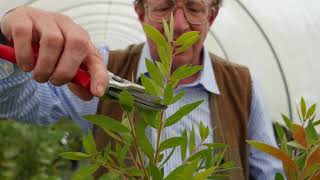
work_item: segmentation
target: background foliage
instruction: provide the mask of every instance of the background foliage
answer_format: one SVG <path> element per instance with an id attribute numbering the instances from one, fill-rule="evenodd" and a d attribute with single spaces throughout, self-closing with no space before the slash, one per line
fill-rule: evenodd
<path id="1" fill-rule="evenodd" d="M 0 179 L 6 180 L 7 179 L 49 179 L 69 179 L 72 174 L 72 161 L 63 159 L 56 155 L 62 152 L 72 150 L 79 150 L 81 146 L 80 136 L 81 138 L 81 130 L 71 121 L 64 120 L 50 126 L 41 127 L 9 120 L 0 120 Z"/>

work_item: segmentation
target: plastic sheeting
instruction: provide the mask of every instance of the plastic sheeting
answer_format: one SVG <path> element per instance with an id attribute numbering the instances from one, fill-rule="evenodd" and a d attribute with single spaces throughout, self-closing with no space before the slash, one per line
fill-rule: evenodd
<path id="1" fill-rule="evenodd" d="M 260 81 L 273 121 L 280 121 L 281 113 L 296 117 L 296 106 L 302 95 L 306 99 L 308 104 L 320 102 L 320 86 L 318 82 L 317 70 L 320 66 L 319 56 L 320 38 L 320 0 L 314 0 L 299 1 L 295 0 L 261 0 L 257 1 L 235 0 L 224 0 L 224 3 L 216 20 L 207 38 L 206 45 L 211 51 L 231 61 L 248 66 L 255 78 Z M 47 10 L 63 13 L 72 17 L 89 32 L 94 42 L 100 45 L 108 45 L 110 49 L 123 48 L 129 44 L 144 41 L 145 37 L 134 11 L 132 0 L 66 0 L 62 1 L 42 0 L 1 0 L 0 14 L 17 5 L 26 4 Z"/>

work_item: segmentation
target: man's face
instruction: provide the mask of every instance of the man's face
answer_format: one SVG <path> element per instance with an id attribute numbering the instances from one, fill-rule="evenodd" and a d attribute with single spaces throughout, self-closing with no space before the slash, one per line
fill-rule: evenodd
<path id="1" fill-rule="evenodd" d="M 197 31 L 201 33 L 201 39 L 190 48 L 184 52 L 174 57 L 172 65 L 172 70 L 176 69 L 182 65 L 187 64 L 192 64 L 196 65 L 201 63 L 201 52 L 205 38 L 217 14 L 218 10 L 213 10 L 210 6 L 210 0 L 145 0 L 146 7 L 142 11 L 140 6 L 136 6 L 136 11 L 138 13 L 141 24 L 146 23 L 151 25 L 158 29 L 163 35 L 164 33 L 162 23 L 157 21 L 162 19 L 161 16 L 170 17 L 170 12 L 174 12 L 174 41 L 183 34 L 189 31 Z M 156 46 L 149 38 L 148 43 L 150 47 L 151 54 L 155 59 L 159 59 Z M 201 19 L 199 22 L 199 17 L 203 17 Z"/>

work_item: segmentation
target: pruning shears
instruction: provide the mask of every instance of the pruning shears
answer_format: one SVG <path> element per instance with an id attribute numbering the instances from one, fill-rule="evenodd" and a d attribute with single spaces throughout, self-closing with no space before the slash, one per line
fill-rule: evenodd
<path id="1" fill-rule="evenodd" d="M 160 104 L 160 98 L 158 97 L 147 94 L 144 87 L 140 85 L 127 80 L 115 75 L 108 71 L 109 81 L 109 86 L 104 94 L 113 99 L 118 100 L 120 94 L 123 90 L 127 90 L 133 97 L 135 105 L 141 108 L 156 111 L 164 110 L 168 106 Z M 77 73 L 71 82 L 72 82 L 86 89 L 90 90 L 90 75 L 88 72 L 86 67 L 82 64 L 78 70 Z M 16 59 L 15 55 L 14 48 L 10 46 L 0 44 L 0 59 L 16 64 Z M 33 49 L 34 59 L 37 60 L 38 56 L 39 48 L 39 44 L 34 44 Z"/>

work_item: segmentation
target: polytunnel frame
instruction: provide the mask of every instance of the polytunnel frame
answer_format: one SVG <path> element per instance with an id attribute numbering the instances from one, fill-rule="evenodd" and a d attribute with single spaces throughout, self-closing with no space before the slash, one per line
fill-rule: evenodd
<path id="1" fill-rule="evenodd" d="M 234 0 L 251 19 L 253 22 L 257 27 L 266 41 L 275 59 L 280 72 L 282 81 L 285 87 L 285 91 L 287 96 L 287 100 L 289 113 L 291 120 L 293 116 L 292 111 L 292 106 L 290 92 L 288 87 L 288 83 L 285 76 L 280 60 L 274 47 L 271 41 L 256 18 L 251 13 L 240 0 Z M 66 8 L 63 8 L 57 11 L 58 12 L 62 13 L 70 10 L 76 8 L 88 5 L 95 4 L 117 4 L 126 6 L 130 5 L 127 3 L 121 2 L 117 2 L 110 0 L 108 1 L 96 1 L 80 3 L 75 5 L 72 5 Z M 224 47 L 220 41 L 212 30 L 210 30 L 210 33 L 216 41 L 225 55 L 227 57 L 229 56 L 228 55 Z M 32 0 L 24 4 L 28 5 L 40 0 Z M 106 14 L 106 15 L 110 14 L 109 10 Z"/>

